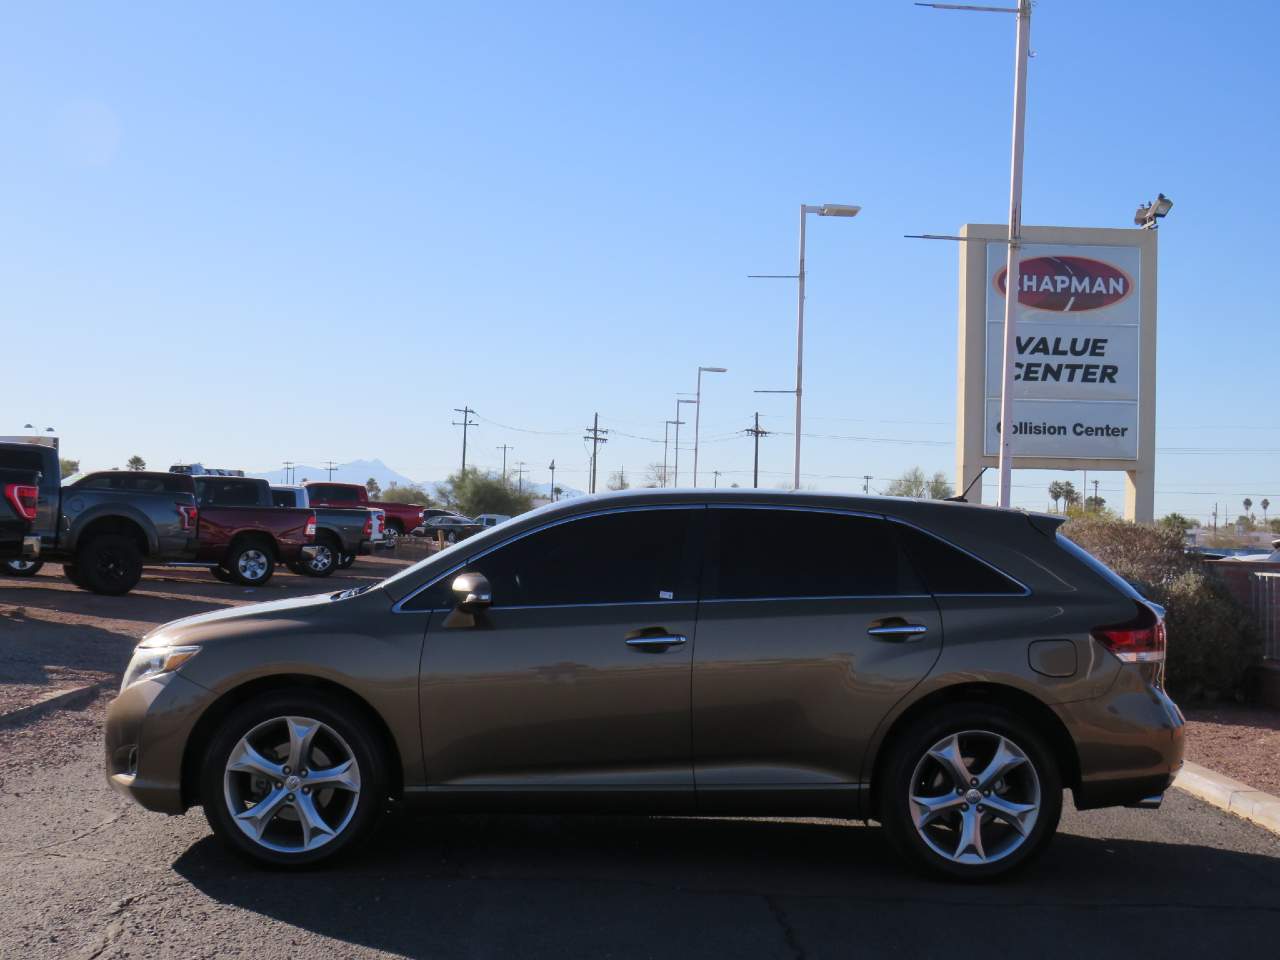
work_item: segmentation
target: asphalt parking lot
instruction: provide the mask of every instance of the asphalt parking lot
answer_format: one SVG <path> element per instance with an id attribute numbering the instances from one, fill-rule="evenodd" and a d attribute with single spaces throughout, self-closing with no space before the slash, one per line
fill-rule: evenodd
<path id="1" fill-rule="evenodd" d="M 392 817 L 372 843 L 340 867 L 291 876 L 246 866 L 214 842 L 199 810 L 174 819 L 146 813 L 106 787 L 99 754 L 105 696 L 83 709 L 55 711 L 0 731 L 0 957 L 539 957 L 617 957 L 1084 956 L 1183 955 L 1194 949 L 1228 957 L 1274 954 L 1273 924 L 1280 921 L 1280 838 L 1174 790 L 1160 811 L 1066 811 L 1060 835 L 1042 860 L 1013 881 L 974 889 L 921 880 L 893 862 L 876 826 L 833 821 L 520 817 Z M 150 572 L 129 598 L 98 597 L 70 588 L 52 566 L 32 581 L 0 580 L 0 685 L 28 687 L 77 671 L 118 675 L 136 638 L 156 623 L 222 605 L 351 586 L 390 570 L 394 562 L 363 560 L 345 576 L 322 584 L 285 574 L 255 592 L 217 582 L 203 573 Z"/>

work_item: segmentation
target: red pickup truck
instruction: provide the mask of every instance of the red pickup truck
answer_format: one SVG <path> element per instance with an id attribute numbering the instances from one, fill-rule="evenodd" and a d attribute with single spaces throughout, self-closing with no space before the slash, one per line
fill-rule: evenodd
<path id="1" fill-rule="evenodd" d="M 307 508 L 274 507 L 269 483 L 265 480 L 220 476 L 198 476 L 194 478 L 198 507 L 198 532 L 195 562 L 208 565 L 217 579 L 252 586 L 264 585 L 272 576 L 277 563 L 298 564 L 315 557 L 317 521 L 315 512 Z"/>
<path id="2" fill-rule="evenodd" d="M 385 538 L 392 543 L 419 525 L 424 517 L 424 505 L 369 500 L 368 493 L 364 485 L 321 481 L 312 481 L 303 484 L 308 493 L 308 501 L 314 506 L 341 507 L 371 507 L 381 509 L 386 513 Z"/>

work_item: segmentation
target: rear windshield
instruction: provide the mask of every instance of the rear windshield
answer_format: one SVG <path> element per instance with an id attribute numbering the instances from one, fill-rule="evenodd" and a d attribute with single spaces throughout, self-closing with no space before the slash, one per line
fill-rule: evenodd
<path id="1" fill-rule="evenodd" d="M 1135 587 L 1097 558 L 1059 531 L 1056 539 L 1063 549 L 1088 567 L 1095 573 L 1126 596 L 1140 601 L 1145 599 Z"/>

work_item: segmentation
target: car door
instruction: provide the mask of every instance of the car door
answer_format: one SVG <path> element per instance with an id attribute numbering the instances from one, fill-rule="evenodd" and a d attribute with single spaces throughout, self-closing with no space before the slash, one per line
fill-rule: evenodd
<path id="1" fill-rule="evenodd" d="M 626 809 L 692 809 L 693 785 L 690 733 L 690 664 L 695 641 L 701 506 L 620 509 L 558 521 L 489 549 L 468 560 L 401 605 L 401 611 L 428 611 L 420 687 L 422 733 L 429 794 L 488 794 L 525 804 L 545 800 L 555 804 L 591 792 L 594 804 Z M 470 617 L 452 610 L 451 581 L 462 571 L 484 574 L 491 586 L 492 606 Z"/>
<path id="2" fill-rule="evenodd" d="M 795 812 L 852 811 L 858 794 L 861 763 L 867 740 L 893 704 L 924 677 L 939 655 L 942 637 L 939 612 L 899 548 L 891 525 L 882 518 L 844 512 L 779 507 L 713 506 L 709 509 L 697 641 L 693 665 L 693 741 L 699 809 L 711 812 L 783 811 L 779 804 L 792 804 Z"/>

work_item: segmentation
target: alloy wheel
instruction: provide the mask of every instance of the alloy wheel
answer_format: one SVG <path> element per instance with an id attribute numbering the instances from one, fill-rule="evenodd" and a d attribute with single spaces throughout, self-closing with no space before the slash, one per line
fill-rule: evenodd
<path id="1" fill-rule="evenodd" d="M 362 789 L 359 765 L 350 747 L 332 727 L 318 720 L 300 716 L 285 716 L 263 721 L 243 736 L 231 751 L 224 768 L 224 797 L 233 822 L 254 844 L 279 853 L 303 853 L 317 849 L 338 837 L 353 819 Z"/>
<path id="2" fill-rule="evenodd" d="M 1041 807 L 1040 777 L 1026 752 L 1009 738 L 990 731 L 968 730 L 950 734 L 933 745 L 920 759 L 912 776 L 909 800 L 910 815 L 918 835 L 931 850 L 951 862 L 968 865 L 989 864 L 1006 858 L 1024 844 L 1035 826 Z"/>
<path id="3" fill-rule="evenodd" d="M 242 551 L 237 559 L 237 569 L 241 576 L 250 581 L 257 581 L 263 579 L 269 568 L 270 560 L 264 552 L 256 547 Z"/>
<path id="4" fill-rule="evenodd" d="M 314 554 L 308 562 L 309 568 L 316 573 L 323 573 L 327 571 L 337 562 L 334 553 L 329 546 L 322 544 L 318 544 Z"/>
<path id="5" fill-rule="evenodd" d="M 9 569 L 17 573 L 26 572 L 36 565 L 37 561 L 17 559 L 7 560 L 7 565 Z"/>

